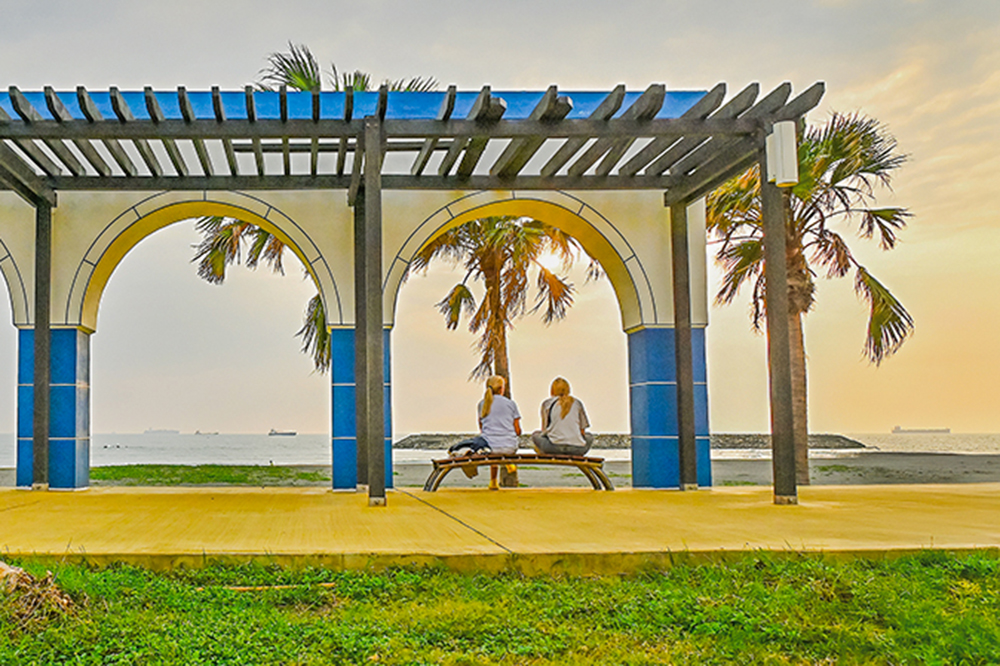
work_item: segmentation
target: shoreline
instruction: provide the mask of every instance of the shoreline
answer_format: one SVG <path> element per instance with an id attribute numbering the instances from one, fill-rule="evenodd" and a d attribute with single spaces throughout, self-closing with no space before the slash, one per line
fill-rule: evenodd
<path id="1" fill-rule="evenodd" d="M 1000 453 L 940 453 L 892 452 L 864 449 L 838 451 L 829 456 L 812 456 L 809 461 L 812 485 L 872 485 L 1000 483 Z M 771 485 L 771 461 L 769 457 L 712 457 L 713 483 L 714 487 Z M 555 468 L 524 465 L 520 476 L 521 484 L 530 487 L 588 487 L 588 483 L 579 472 Z M 422 487 L 431 469 L 429 456 L 424 459 L 396 460 L 393 469 L 393 483 L 400 488 Z M 626 456 L 606 457 L 605 470 L 617 488 L 631 487 L 631 462 Z M 458 487 L 485 486 L 488 475 L 481 474 L 472 480 L 453 472 L 445 481 L 445 486 Z M 328 478 L 331 467 L 327 465 L 276 465 L 297 472 L 318 473 Z M 326 487 L 329 480 L 291 481 L 270 483 L 275 487 L 288 485 Z M 15 469 L 0 468 L 0 488 L 14 487 Z M 93 487 L 126 485 L 122 482 L 93 480 Z M 126 467 L 121 464 L 108 467 Z"/>

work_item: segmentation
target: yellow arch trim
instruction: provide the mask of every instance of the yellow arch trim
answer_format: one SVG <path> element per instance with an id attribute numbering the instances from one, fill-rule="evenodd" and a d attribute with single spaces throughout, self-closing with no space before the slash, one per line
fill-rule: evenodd
<path id="1" fill-rule="evenodd" d="M 90 275 L 83 300 L 81 318 L 82 325 L 91 331 L 96 330 L 97 317 L 100 301 L 107 283 L 114 271 L 126 255 L 140 242 L 157 231 L 180 221 L 205 216 L 222 216 L 234 218 L 259 226 L 273 234 L 293 251 L 312 278 L 326 307 L 327 299 L 312 266 L 296 244 L 272 222 L 245 208 L 216 201 L 197 200 L 167 204 L 137 219 L 118 235 L 106 249 Z"/>
<path id="2" fill-rule="evenodd" d="M 462 212 L 437 229 L 422 245 L 420 249 L 447 231 L 471 220 L 483 217 L 504 215 L 530 217 L 551 225 L 574 237 L 590 255 L 599 261 L 613 287 L 620 310 L 623 328 L 627 328 L 631 322 L 641 322 L 641 308 L 636 286 L 622 258 L 608 240 L 589 222 L 578 214 L 550 201 L 526 198 L 515 198 L 487 203 Z"/>

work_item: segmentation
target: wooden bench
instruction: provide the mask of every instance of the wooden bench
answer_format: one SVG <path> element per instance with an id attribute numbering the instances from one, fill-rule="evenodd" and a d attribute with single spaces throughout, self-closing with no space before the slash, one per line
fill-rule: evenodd
<path id="1" fill-rule="evenodd" d="M 483 465 L 555 465 L 576 467 L 591 483 L 595 490 L 614 490 L 614 486 L 603 470 L 604 458 L 570 455 L 557 455 L 530 453 L 519 453 L 511 454 L 491 453 L 483 455 L 469 455 L 432 461 L 433 469 L 424 486 L 425 491 L 432 492 L 437 489 L 446 475 L 454 469 L 477 469 Z"/>

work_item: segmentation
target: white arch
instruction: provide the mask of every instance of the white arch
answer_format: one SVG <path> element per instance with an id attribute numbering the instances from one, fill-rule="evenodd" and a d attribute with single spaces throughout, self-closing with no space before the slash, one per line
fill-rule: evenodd
<path id="1" fill-rule="evenodd" d="M 273 233 L 295 253 L 311 276 L 323 300 L 329 325 L 343 324 L 344 320 L 341 298 L 330 265 L 304 227 L 265 200 L 238 192 L 205 192 L 165 192 L 153 195 L 121 211 L 96 235 L 81 256 L 72 277 L 64 315 L 66 325 L 79 326 L 91 331 L 96 330 L 97 316 L 101 297 L 108 280 L 125 255 L 142 240 L 160 229 L 181 220 L 208 215 L 232 217 L 257 225 Z"/>
<path id="2" fill-rule="evenodd" d="M 561 229 L 576 238 L 588 253 L 600 262 L 612 285 L 619 305 L 623 330 L 628 330 L 644 323 L 658 321 L 657 305 L 652 286 L 638 255 L 625 236 L 610 219 L 584 200 L 564 192 L 481 191 L 457 198 L 438 208 L 415 227 L 392 254 L 386 254 L 387 266 L 383 287 L 386 322 L 391 325 L 394 321 L 399 290 L 410 263 L 424 245 L 446 231 L 472 219 L 492 215 L 520 215 L 532 217 Z"/>

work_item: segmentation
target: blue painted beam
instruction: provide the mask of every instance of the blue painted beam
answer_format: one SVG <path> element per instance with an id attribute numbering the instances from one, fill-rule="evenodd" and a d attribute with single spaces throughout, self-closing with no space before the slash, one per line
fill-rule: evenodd
<path id="1" fill-rule="evenodd" d="M 391 119 L 435 119 L 446 93 L 442 92 L 389 92 L 386 118 Z M 491 95 L 504 99 L 507 105 L 504 120 L 527 119 L 546 91 L 493 91 Z M 663 106 L 655 118 L 678 118 L 705 95 L 705 91 L 667 91 Z M 608 96 L 607 92 L 579 91 L 575 92 L 559 91 L 560 96 L 570 97 L 573 107 L 567 119 L 585 119 Z M 226 118 L 244 120 L 247 116 L 245 92 L 241 90 L 221 91 L 221 98 Z M 312 119 L 312 92 L 287 92 L 289 119 Z M 324 119 L 341 119 L 344 114 L 344 92 L 320 92 L 320 117 Z M 261 119 L 280 119 L 279 94 L 275 92 L 254 92 L 257 117 Z M 187 91 L 193 110 L 197 119 L 215 119 L 211 91 Z M 153 91 L 166 119 L 182 119 L 176 91 Z M 354 117 L 359 118 L 374 114 L 378 97 L 378 92 L 354 92 Z M 137 120 L 150 120 L 143 91 L 122 91 L 122 96 Z M 478 91 L 457 92 L 453 117 L 466 117 L 479 93 Z M 106 119 L 116 118 L 108 91 L 88 91 L 95 104 Z M 75 91 L 55 93 L 74 119 L 84 119 Z M 22 93 L 45 120 L 53 120 L 42 91 Z M 626 92 L 624 101 L 615 118 L 625 112 L 643 91 Z M 0 106 L 14 118 L 19 118 L 10 102 L 9 93 L 0 91 Z"/>

